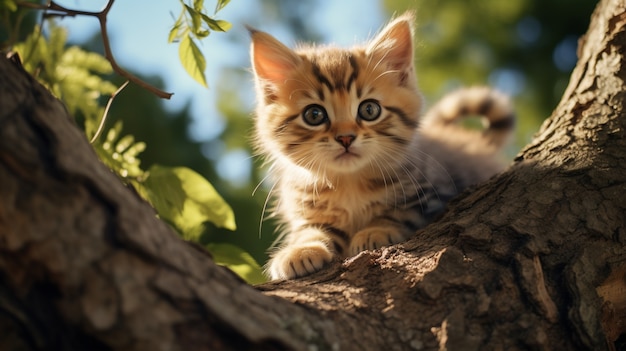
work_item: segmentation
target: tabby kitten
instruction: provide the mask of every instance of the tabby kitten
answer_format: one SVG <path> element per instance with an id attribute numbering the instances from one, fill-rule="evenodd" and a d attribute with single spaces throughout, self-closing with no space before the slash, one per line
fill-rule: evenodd
<path id="1" fill-rule="evenodd" d="M 404 241 L 441 214 L 450 199 L 469 186 L 487 179 L 501 169 L 494 154 L 502 145 L 513 127 L 514 117 L 506 97 L 487 88 L 480 87 L 461 90 L 446 97 L 419 121 L 422 102 L 413 67 L 413 14 L 409 12 L 390 22 L 374 39 L 362 46 L 346 50 L 330 46 L 302 46 L 293 51 L 266 33 L 250 29 L 252 41 L 251 53 L 258 99 L 255 124 L 257 150 L 267 159 L 276 182 L 272 191 L 277 197 L 274 212 L 282 222 L 284 231 L 280 247 L 273 252 L 266 271 L 272 279 L 289 279 L 317 272 L 335 257 L 340 258 Z M 465 115 L 483 115 L 487 126 L 482 132 L 464 129 L 455 123 Z"/>

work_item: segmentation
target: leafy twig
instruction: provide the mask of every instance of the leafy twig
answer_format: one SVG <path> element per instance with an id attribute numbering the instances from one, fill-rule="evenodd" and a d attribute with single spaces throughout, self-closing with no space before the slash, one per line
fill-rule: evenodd
<path id="1" fill-rule="evenodd" d="M 36 9 L 47 10 L 46 16 L 59 16 L 63 17 L 68 16 L 72 17 L 80 15 L 96 17 L 99 21 L 105 54 L 106 59 L 109 61 L 114 71 L 128 80 L 149 91 L 161 98 L 169 99 L 173 94 L 161 90 L 147 83 L 125 70 L 117 64 L 111 49 L 107 29 L 107 16 L 115 0 L 109 0 L 103 9 L 99 12 L 95 12 L 69 9 L 50 0 L 47 5 L 36 4 L 24 1 L 17 2 L 18 6 Z"/>

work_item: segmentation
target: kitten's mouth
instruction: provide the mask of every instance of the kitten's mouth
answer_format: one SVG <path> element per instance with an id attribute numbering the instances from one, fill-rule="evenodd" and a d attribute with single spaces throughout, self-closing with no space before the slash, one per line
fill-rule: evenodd
<path id="1" fill-rule="evenodd" d="M 358 158 L 361 156 L 353 152 L 346 150 L 339 155 L 335 157 L 335 160 L 349 160 L 353 159 Z"/>

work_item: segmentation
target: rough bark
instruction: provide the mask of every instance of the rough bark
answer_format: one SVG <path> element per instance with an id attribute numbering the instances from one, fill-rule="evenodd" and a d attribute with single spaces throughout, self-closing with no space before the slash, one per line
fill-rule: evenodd
<path id="1" fill-rule="evenodd" d="M 333 350 L 592 350 L 625 349 L 626 329 L 626 17 L 624 1 L 602 0 L 593 16 L 589 31 L 581 41 L 579 60 L 562 100 L 530 145 L 521 152 L 509 170 L 454 201 L 446 215 L 407 243 L 361 254 L 305 279 L 250 287 L 227 270 L 215 265 L 205 251 L 182 241 L 156 218 L 153 211 L 99 162 L 81 132 L 72 123 L 63 106 L 13 62 L 0 58 L 0 291 L 0 349 L 15 350 L 236 350 L 254 349 Z"/>

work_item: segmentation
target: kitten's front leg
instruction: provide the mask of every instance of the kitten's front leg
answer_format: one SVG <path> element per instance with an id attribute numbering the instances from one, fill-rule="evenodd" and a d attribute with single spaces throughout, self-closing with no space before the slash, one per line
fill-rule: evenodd
<path id="1" fill-rule="evenodd" d="M 311 274 L 320 270 L 327 264 L 332 261 L 334 255 L 329 246 L 330 241 L 327 235 L 323 230 L 313 227 L 308 227 L 295 232 L 289 233 L 289 242 L 272 254 L 267 266 L 267 271 L 272 279 L 291 279 Z"/>

